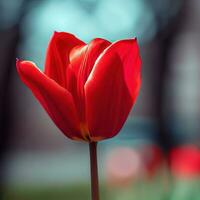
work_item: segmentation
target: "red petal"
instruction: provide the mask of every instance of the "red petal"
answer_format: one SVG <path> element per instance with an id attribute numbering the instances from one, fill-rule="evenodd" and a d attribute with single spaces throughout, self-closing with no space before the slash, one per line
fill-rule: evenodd
<path id="1" fill-rule="evenodd" d="M 48 77 L 39 70 L 34 63 L 27 61 L 17 61 L 16 66 L 17 64 L 17 69 L 21 79 L 32 91 L 35 96 L 42 105 L 52 119 L 55 123 L 63 132 L 67 136 L 71 138 L 80 137 L 79 130 L 80 124 L 77 115 L 75 106 L 71 94 L 65 89 L 59 85 L 53 80 Z"/>
<path id="2" fill-rule="evenodd" d="M 83 45 L 84 43 L 73 35 L 68 33 L 62 32 L 55 32 L 48 46 L 46 57 L 45 68 L 44 73 L 59 84 L 64 87 L 65 87 L 66 83 L 66 68 L 69 63 L 69 53 L 72 48 L 78 45 Z"/>
<path id="3" fill-rule="evenodd" d="M 105 50 L 96 63 L 85 85 L 86 104 L 86 108 L 87 120 L 89 128 L 90 133 L 93 140 L 98 140 L 106 138 L 112 137 L 117 134 L 122 127 L 135 101 L 139 91 L 141 81 L 140 74 L 140 68 L 141 62 L 139 52 L 139 50 L 136 39 L 131 39 L 129 40 L 125 40 L 119 41 L 113 44 Z"/>
<path id="4" fill-rule="evenodd" d="M 71 92 L 74 97 L 77 107 L 81 121 L 85 122 L 85 102 L 84 85 L 93 67 L 95 62 L 104 49 L 110 45 L 111 43 L 106 40 L 98 38 L 97 38 L 93 40 L 87 45 L 82 45 L 74 47 L 70 53 L 70 64 L 67 70 L 67 82 L 67 89 Z M 73 80 L 73 85 L 72 83 Z"/>
<path id="5" fill-rule="evenodd" d="M 95 62 L 98 57 L 103 51 L 103 50 L 111 44 L 109 41 L 100 38 L 96 38 L 89 43 L 90 44 L 85 45 L 81 45 L 74 47 L 70 53 L 70 60 L 71 66 L 73 69 L 75 73 L 75 74 L 81 78 L 82 76 L 79 75 L 84 75 L 83 79 L 87 79 L 88 75 L 90 74 L 91 70 L 93 67 Z"/>

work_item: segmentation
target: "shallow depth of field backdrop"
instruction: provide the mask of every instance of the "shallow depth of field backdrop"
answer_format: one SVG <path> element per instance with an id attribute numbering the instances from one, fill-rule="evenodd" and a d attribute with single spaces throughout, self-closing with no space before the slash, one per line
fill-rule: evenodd
<path id="1" fill-rule="evenodd" d="M 15 57 L 32 60 L 43 69 L 47 44 L 54 31 L 63 31 L 72 33 L 86 42 L 96 37 L 102 37 L 112 41 L 125 38 L 137 37 L 141 48 L 142 62 L 142 87 L 136 104 L 127 122 L 116 138 L 99 143 L 99 168 L 102 200 L 162 200 L 200 200 L 200 149 L 200 89 L 200 0 L 192 0 L 88 0 L 0 0 L 0 119 L 0 198 L 7 200 L 38 200 L 42 199 L 55 200 L 73 199 L 78 200 L 88 200 L 90 195 L 89 180 L 88 146 L 83 143 L 75 142 L 68 139 L 58 130 L 28 89 L 20 81 L 15 69 Z"/>

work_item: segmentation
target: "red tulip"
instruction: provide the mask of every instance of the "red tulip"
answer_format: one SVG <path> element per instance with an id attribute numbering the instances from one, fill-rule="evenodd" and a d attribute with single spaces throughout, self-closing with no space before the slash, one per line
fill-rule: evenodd
<path id="1" fill-rule="evenodd" d="M 130 39 L 122 40 L 112 43 L 103 39 L 97 38 L 86 44 L 71 34 L 63 32 L 55 32 L 48 46 L 44 72 L 40 71 L 35 64 L 29 61 L 23 61 L 17 60 L 17 69 L 21 79 L 31 90 L 35 96 L 55 123 L 65 135 L 74 140 L 97 141 L 115 136 L 121 129 L 135 101 L 138 94 L 141 82 L 141 62 L 138 45 L 136 39 Z"/>

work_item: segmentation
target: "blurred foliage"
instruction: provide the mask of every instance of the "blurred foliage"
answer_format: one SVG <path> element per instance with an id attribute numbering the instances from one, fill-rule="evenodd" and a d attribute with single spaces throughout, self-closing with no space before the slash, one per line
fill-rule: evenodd
<path id="1" fill-rule="evenodd" d="M 101 199 L 104 200 L 167 200 L 199 200 L 200 192 L 199 188 L 200 180 L 173 180 L 168 176 L 163 175 L 157 176 L 152 179 L 146 180 L 142 180 L 135 182 L 127 187 L 114 187 L 106 186 L 106 184 L 101 185 Z M 67 200 L 65 199 L 73 200 L 86 200 L 90 199 L 90 185 L 83 183 L 81 184 L 68 185 L 42 186 L 37 186 L 33 187 L 29 186 L 13 187 L 7 188 L 4 195 L 3 200 L 42 200 L 46 199 L 51 200 Z"/>
<path id="2" fill-rule="evenodd" d="M 12 199 L 19 200 L 23 200 L 21 199 L 28 200 L 38 200 L 42 199 L 55 200 L 74 199 L 79 200 L 89 199 L 89 188 L 88 186 L 83 184 L 84 185 L 60 186 L 48 186 L 38 187 L 40 186 L 34 187 L 29 187 L 31 186 L 25 187 L 17 187 L 6 189 L 3 200 L 14 200 Z"/>

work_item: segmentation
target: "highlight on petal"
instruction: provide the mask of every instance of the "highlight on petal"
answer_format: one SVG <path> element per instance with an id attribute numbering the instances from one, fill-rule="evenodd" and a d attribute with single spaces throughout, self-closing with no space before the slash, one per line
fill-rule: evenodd
<path id="1" fill-rule="evenodd" d="M 79 127 L 80 123 L 77 115 L 75 106 L 71 94 L 65 89 L 59 85 L 53 80 L 44 74 L 37 68 L 35 64 L 29 61 L 21 61 L 17 60 L 16 64 L 18 72 L 22 81 L 29 87 L 35 96 L 42 105 L 52 119 L 55 123 L 63 132 L 67 136 L 71 138 L 80 138 Z"/>
<path id="2" fill-rule="evenodd" d="M 86 111 L 87 120 L 90 134 L 92 138 L 101 136 L 101 139 L 110 138 L 117 134 L 122 127 L 135 101 L 138 94 L 141 82 L 140 68 L 141 62 L 139 52 L 139 50 L 136 39 L 130 39 L 128 40 L 122 40 L 114 43 L 107 48 L 98 59 L 95 64 L 91 72 L 85 85 Z"/>
<path id="3" fill-rule="evenodd" d="M 118 41 L 112 44 L 107 51 L 110 52 L 116 52 L 118 56 L 119 56 L 123 66 L 123 71 L 124 79 L 125 81 L 131 96 L 133 99 L 134 100 L 135 100 L 138 94 L 140 86 L 141 78 L 141 61 L 138 43 L 136 38 L 132 38 L 134 39 L 130 39 L 122 40 Z M 104 59 L 107 60 L 106 55 L 104 55 Z M 138 86 L 136 89 L 136 85 L 138 85 Z"/>
<path id="4" fill-rule="evenodd" d="M 69 63 L 69 54 L 72 48 L 79 45 L 84 45 L 85 43 L 77 38 L 73 35 L 69 33 L 63 32 L 54 32 L 54 34 L 51 39 L 49 44 L 47 50 L 44 73 L 52 79 L 62 86 L 65 87 L 66 83 L 66 74 L 65 72 L 67 67 Z"/>
<path id="5" fill-rule="evenodd" d="M 89 44 L 83 45 L 78 46 L 74 47 L 70 53 L 70 62 L 71 66 L 76 74 L 80 79 L 82 76 L 85 82 L 90 73 L 93 67 L 96 60 L 103 51 L 106 48 L 111 44 L 110 42 L 104 39 L 98 38 L 94 38 Z"/>
<path id="6" fill-rule="evenodd" d="M 96 38 L 86 45 L 80 45 L 73 48 L 70 53 L 70 64 L 67 70 L 67 88 L 72 94 L 75 100 L 80 118 L 83 121 L 85 121 L 85 101 L 84 86 L 87 79 L 97 59 L 104 49 L 108 47 L 111 43 L 108 41 L 100 38 Z M 76 89 L 73 88 L 76 87 Z"/>

